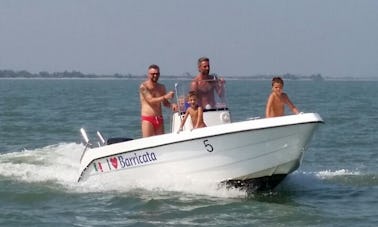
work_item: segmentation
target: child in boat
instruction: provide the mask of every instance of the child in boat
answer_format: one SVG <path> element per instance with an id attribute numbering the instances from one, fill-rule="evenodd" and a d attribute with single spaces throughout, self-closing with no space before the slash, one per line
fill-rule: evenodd
<path id="1" fill-rule="evenodd" d="M 283 92 L 283 89 L 284 83 L 281 77 L 274 77 L 272 80 L 272 91 L 268 99 L 266 106 L 266 117 L 272 117 L 283 116 L 284 114 L 284 109 L 285 105 L 289 106 L 289 107 L 293 113 L 298 114 L 299 112 L 297 108 L 295 106 L 291 101 L 286 93 Z"/>
<path id="2" fill-rule="evenodd" d="M 187 109 L 184 116 L 183 120 L 181 121 L 180 130 L 178 131 L 182 131 L 183 129 L 183 127 L 186 121 L 188 116 L 190 115 L 193 127 L 193 129 L 199 128 L 206 127 L 206 125 L 203 118 L 203 109 L 202 107 L 198 105 L 198 99 L 197 95 L 195 91 L 191 91 L 188 95 L 188 101 L 190 105 Z"/>

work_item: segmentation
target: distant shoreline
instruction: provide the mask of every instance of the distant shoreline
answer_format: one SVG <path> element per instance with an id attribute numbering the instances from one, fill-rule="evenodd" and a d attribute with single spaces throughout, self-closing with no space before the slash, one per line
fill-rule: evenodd
<path id="1" fill-rule="evenodd" d="M 0 70 L 0 79 L 40 79 L 38 80 L 47 79 L 88 79 L 107 80 L 111 79 L 130 80 L 145 80 L 145 75 L 119 74 L 107 75 L 85 74 L 75 71 L 69 72 L 67 71 L 63 72 L 47 73 L 49 72 L 32 73 L 24 71 Z M 324 77 L 320 74 L 314 74 L 307 76 L 302 75 L 298 75 L 286 73 L 286 74 L 279 75 L 285 80 L 313 81 L 377 81 L 378 78 L 370 77 Z M 229 80 L 249 80 L 262 81 L 271 80 L 271 78 L 278 75 L 256 75 L 252 76 L 224 76 Z M 163 80 L 189 80 L 195 77 L 189 73 L 185 73 L 179 76 L 175 75 L 162 75 L 161 78 Z"/>
<path id="2" fill-rule="evenodd" d="M 140 81 L 145 80 L 145 77 L 124 78 L 108 77 L 0 77 L 0 80 L 129 80 Z M 362 78 L 340 77 L 336 78 L 334 77 L 327 77 L 319 82 L 336 81 L 373 81 L 378 81 L 378 78 Z M 263 79 L 263 78 L 240 77 L 224 77 L 229 81 L 270 81 L 272 78 L 267 78 Z M 159 79 L 163 81 L 166 80 L 173 80 L 177 81 L 184 80 L 190 80 L 193 78 L 173 77 L 166 77 L 163 76 Z M 314 80 L 307 78 L 292 79 L 288 79 L 284 78 L 284 80 L 293 81 L 320 81 L 318 80 Z"/>

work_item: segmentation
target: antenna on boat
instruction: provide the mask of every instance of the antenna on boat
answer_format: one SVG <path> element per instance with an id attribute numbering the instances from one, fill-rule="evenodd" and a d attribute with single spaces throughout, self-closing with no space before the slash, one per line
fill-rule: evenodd
<path id="1" fill-rule="evenodd" d="M 174 85 L 175 89 L 176 102 L 178 110 L 177 109 L 178 113 L 178 116 L 180 120 L 180 124 L 182 120 L 181 117 L 181 110 L 180 106 L 179 99 L 178 89 L 179 83 L 176 82 Z M 172 133 L 173 131 L 173 120 L 174 116 L 172 113 L 171 125 Z"/>
<path id="2" fill-rule="evenodd" d="M 178 88 L 178 83 L 176 82 L 174 86 L 175 86 L 175 90 L 176 102 L 178 106 L 179 104 L 178 91 L 177 86 Z"/>
<path id="3" fill-rule="evenodd" d="M 178 87 L 179 85 L 176 81 L 175 85 L 175 89 L 176 103 L 178 107 L 178 110 L 179 116 L 181 111 L 180 106 L 179 100 Z M 181 116 L 180 119 L 181 121 Z"/>

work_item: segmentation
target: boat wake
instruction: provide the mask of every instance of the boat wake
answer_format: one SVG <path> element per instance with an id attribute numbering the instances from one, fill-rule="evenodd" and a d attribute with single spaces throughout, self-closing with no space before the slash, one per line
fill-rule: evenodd
<path id="1" fill-rule="evenodd" d="M 140 189 L 150 191 L 160 192 L 169 191 L 229 198 L 245 197 L 245 192 L 238 190 L 230 190 L 224 187 L 220 187 L 218 183 L 208 179 L 184 179 L 180 178 L 174 179 L 174 175 L 167 174 L 157 178 L 140 177 L 136 176 L 134 181 L 126 181 L 116 176 L 109 178 L 106 174 L 98 177 L 102 179 L 99 179 L 95 177 L 84 182 L 77 182 L 80 165 L 80 158 L 84 145 L 75 143 L 62 143 L 31 150 L 24 150 L 20 152 L 16 152 L 0 154 L 0 180 L 8 180 L 41 185 L 58 190 L 68 191 L 76 193 L 101 192 L 134 192 Z M 159 172 L 165 173 L 163 169 Z"/>
<path id="2" fill-rule="evenodd" d="M 340 170 L 324 170 L 316 172 L 305 172 L 297 171 L 287 177 L 275 190 L 306 191 L 317 190 L 319 189 L 337 186 L 340 187 L 361 187 L 378 186 L 378 173 L 369 173 L 356 170 L 338 169 Z"/>
<path id="3" fill-rule="evenodd" d="M 28 183 L 41 182 L 55 182 L 62 185 L 70 185 L 71 182 L 74 182 L 77 177 L 77 173 L 79 166 L 78 162 L 82 148 L 82 145 L 73 143 L 62 143 L 60 144 L 52 145 L 32 150 L 28 150 L 26 149 L 20 152 L 5 153 L 0 155 L 0 176 L 11 180 L 20 181 Z"/>
<path id="4" fill-rule="evenodd" d="M 209 179 L 185 179 L 179 178 L 175 179 L 173 174 L 163 174 L 158 178 L 140 177 L 136 176 L 133 181 L 126 181 L 116 176 L 109 177 L 105 174 L 100 176 L 101 180 L 95 177 L 84 182 L 77 183 L 80 165 L 79 159 L 83 148 L 83 144 L 71 143 L 61 143 L 32 150 L 24 150 L 20 152 L 5 153 L 0 155 L 0 180 L 8 180 L 41 185 L 58 190 L 69 191 L 76 193 L 99 192 L 131 192 L 140 189 L 149 191 L 172 192 L 181 192 L 185 193 L 230 198 L 238 198 L 246 196 L 246 191 L 236 189 L 232 189 Z M 319 189 L 328 185 L 363 186 L 378 186 L 378 173 L 366 173 L 343 169 L 338 170 L 324 170 L 316 172 L 306 172 L 296 171 L 287 177 L 274 191 L 295 191 Z M 160 170 L 161 174 L 166 171 Z"/>

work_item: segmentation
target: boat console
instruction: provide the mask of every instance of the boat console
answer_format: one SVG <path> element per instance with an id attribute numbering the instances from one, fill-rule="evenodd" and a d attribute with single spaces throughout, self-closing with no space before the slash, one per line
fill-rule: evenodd
<path id="1" fill-rule="evenodd" d="M 207 126 L 213 126 L 215 125 L 231 123 L 231 118 L 227 103 L 226 96 L 226 87 L 224 83 L 221 87 L 222 91 L 219 95 L 215 90 L 212 90 L 214 99 L 212 102 L 212 106 L 210 103 L 202 103 L 203 113 L 205 122 Z M 191 88 L 191 81 L 180 81 L 180 83 L 176 83 L 175 86 L 176 103 L 178 107 L 178 112 L 174 113 L 172 119 L 172 123 L 171 128 L 173 134 L 178 131 L 180 127 L 181 123 L 187 109 L 190 105 L 188 102 L 188 95 Z M 184 131 L 193 129 L 193 127 L 189 116 L 183 128 Z M 204 81 L 213 84 L 218 82 L 215 80 Z"/>

